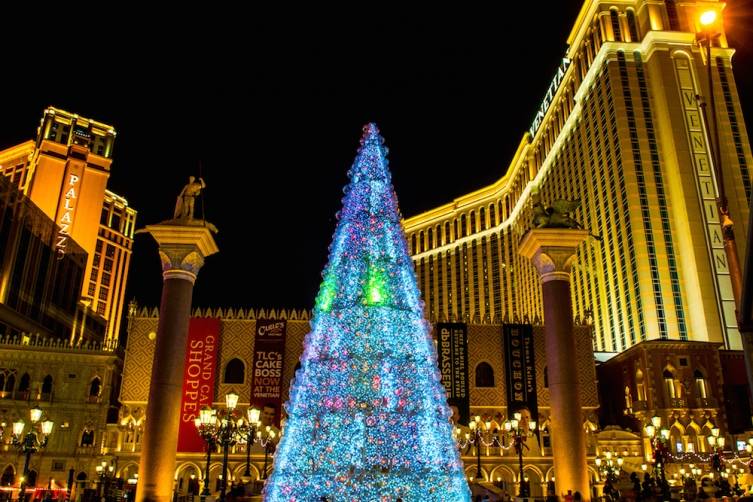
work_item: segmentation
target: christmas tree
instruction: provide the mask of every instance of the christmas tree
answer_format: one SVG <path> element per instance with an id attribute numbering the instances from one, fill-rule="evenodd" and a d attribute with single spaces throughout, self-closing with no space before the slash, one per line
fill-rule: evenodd
<path id="1" fill-rule="evenodd" d="M 398 207 L 386 161 L 387 150 L 375 124 L 365 125 L 361 145 L 351 171 L 322 283 L 316 302 L 311 332 L 306 336 L 304 350 L 286 407 L 288 418 L 275 458 L 274 469 L 264 488 L 266 502 L 373 501 L 470 501 L 470 494 L 449 420 L 450 412 L 438 369 L 436 351 L 423 310 L 413 268 L 402 229 Z"/>

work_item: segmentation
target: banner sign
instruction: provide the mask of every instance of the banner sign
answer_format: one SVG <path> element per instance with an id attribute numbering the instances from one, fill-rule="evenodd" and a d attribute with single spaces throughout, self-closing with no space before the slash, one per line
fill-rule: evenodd
<path id="1" fill-rule="evenodd" d="M 436 327 L 438 360 L 442 382 L 447 392 L 449 406 L 457 406 L 460 415 L 459 423 L 468 423 L 470 416 L 470 408 L 468 372 L 467 326 L 462 323 L 438 323 Z"/>
<path id="2" fill-rule="evenodd" d="M 256 326 L 251 385 L 251 404 L 264 412 L 264 407 L 274 406 L 275 410 L 275 425 L 279 427 L 281 415 L 282 397 L 282 382 L 285 348 L 286 326 L 286 320 L 257 319 Z"/>
<path id="3" fill-rule="evenodd" d="M 186 349 L 178 443 L 178 452 L 205 452 L 205 444 L 199 435 L 194 422 L 203 406 L 212 406 L 214 394 L 217 363 L 217 354 L 221 323 L 220 318 L 191 318 Z"/>
<path id="4" fill-rule="evenodd" d="M 533 331 L 532 326 L 527 324 L 504 324 L 503 329 L 503 344 L 505 356 L 507 397 L 508 409 L 510 415 L 517 409 L 525 406 L 529 409 L 533 420 L 538 420 L 537 401 L 537 393 Z"/>

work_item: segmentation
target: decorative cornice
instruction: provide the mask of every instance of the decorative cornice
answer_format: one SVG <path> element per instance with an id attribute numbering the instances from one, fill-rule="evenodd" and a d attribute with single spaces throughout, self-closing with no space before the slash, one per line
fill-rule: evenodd
<path id="1" fill-rule="evenodd" d="M 530 260 L 539 273 L 543 283 L 556 280 L 569 282 L 571 266 L 575 259 L 577 247 L 588 238 L 590 232 L 580 229 L 558 228 L 543 228 L 529 230 L 524 236 L 519 245 L 518 252 Z"/>
<path id="2" fill-rule="evenodd" d="M 217 229 L 212 225 L 197 219 L 190 224 L 178 224 L 173 221 L 169 221 L 154 225 L 149 225 L 135 233 L 150 233 L 159 246 L 159 255 L 161 260 L 164 280 L 173 279 L 180 279 L 187 280 L 193 283 L 206 257 L 216 253 L 219 251 L 211 233 Z"/>

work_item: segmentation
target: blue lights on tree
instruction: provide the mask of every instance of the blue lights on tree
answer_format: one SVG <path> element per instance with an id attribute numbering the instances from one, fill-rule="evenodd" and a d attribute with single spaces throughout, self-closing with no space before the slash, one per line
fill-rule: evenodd
<path id="1" fill-rule="evenodd" d="M 435 501 L 440 502 L 470 501 L 470 494 L 449 420 L 450 414 L 437 365 L 437 353 L 429 331 L 400 220 L 400 215 L 386 160 L 387 150 L 375 124 L 367 124 L 350 177 L 315 308 L 311 332 L 306 336 L 303 355 L 286 406 L 288 418 L 275 458 L 274 470 L 265 487 L 264 500 L 268 502 L 371 501 Z"/>

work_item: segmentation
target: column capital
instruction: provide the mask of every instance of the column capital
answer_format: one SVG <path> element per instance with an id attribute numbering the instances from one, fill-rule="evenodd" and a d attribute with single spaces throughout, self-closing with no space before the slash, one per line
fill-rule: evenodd
<path id="1" fill-rule="evenodd" d="M 150 233 L 159 246 L 159 254 L 163 271 L 163 280 L 172 279 L 182 279 L 194 282 L 207 256 L 217 253 L 219 250 L 211 233 L 217 229 L 211 224 L 203 225 L 201 220 L 194 220 L 187 224 L 177 224 L 173 221 L 164 222 L 154 225 L 147 225 L 144 229 L 140 229 L 135 233 Z"/>
<path id="2" fill-rule="evenodd" d="M 556 228 L 539 228 L 529 230 L 522 239 L 518 248 L 520 254 L 531 260 L 540 275 L 543 283 L 555 280 L 569 281 L 571 267 L 574 260 L 577 247 L 588 238 L 589 232 L 582 229 Z"/>

